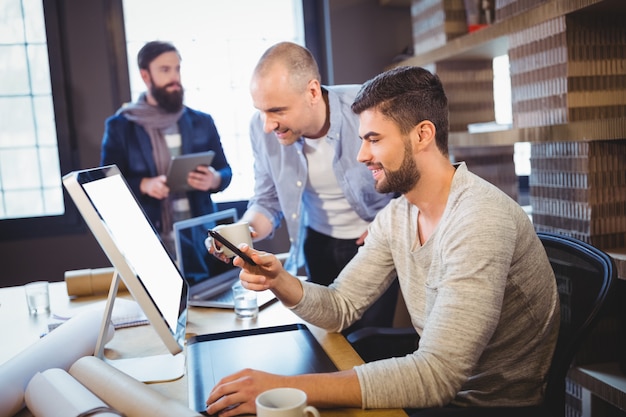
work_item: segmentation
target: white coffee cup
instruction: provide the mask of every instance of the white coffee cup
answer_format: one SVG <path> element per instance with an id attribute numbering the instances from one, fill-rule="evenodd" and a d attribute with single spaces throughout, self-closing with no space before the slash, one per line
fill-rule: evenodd
<path id="1" fill-rule="evenodd" d="M 246 222 L 241 222 L 239 223 L 235 223 L 216 226 L 213 230 L 217 231 L 222 236 L 237 247 L 242 243 L 246 244 L 251 248 L 253 247 L 249 224 Z M 231 258 L 237 255 L 224 245 L 220 244 L 219 249 L 213 241 L 213 247 L 216 253 L 224 253 L 227 257 Z"/>
<path id="2" fill-rule="evenodd" d="M 307 405 L 307 396 L 304 391 L 294 388 L 276 388 L 261 393 L 256 399 L 256 412 L 258 417 L 304 417 L 308 415 L 314 417 L 320 417 L 319 411 L 315 407 Z"/>

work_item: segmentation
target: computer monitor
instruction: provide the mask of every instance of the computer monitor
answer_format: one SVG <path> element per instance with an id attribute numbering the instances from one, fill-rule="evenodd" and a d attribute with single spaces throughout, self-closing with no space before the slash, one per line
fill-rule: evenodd
<path id="1" fill-rule="evenodd" d="M 138 303 L 170 353 L 165 355 L 108 361 L 133 377 L 144 381 L 169 380 L 178 378 L 184 374 L 184 359 L 183 352 L 187 313 L 188 286 L 172 258 L 132 192 L 116 165 L 101 167 L 71 172 L 63 176 L 63 183 L 89 228 L 131 294 Z M 117 290 L 117 275 L 112 283 L 101 332 L 100 341 L 107 327 Z M 103 347 L 99 341 L 95 354 L 102 357 Z"/>

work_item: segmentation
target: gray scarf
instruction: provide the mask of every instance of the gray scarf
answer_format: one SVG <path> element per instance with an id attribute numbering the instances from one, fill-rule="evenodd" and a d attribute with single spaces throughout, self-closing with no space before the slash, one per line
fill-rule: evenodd
<path id="1" fill-rule="evenodd" d="M 184 110 L 184 106 L 178 113 L 169 113 L 157 106 L 153 106 L 147 103 L 146 98 L 146 94 L 142 93 L 136 102 L 128 103 L 118 110 L 117 115 L 122 114 L 129 120 L 143 127 L 149 135 L 152 145 L 154 161 L 159 175 L 165 175 L 169 166 L 171 155 L 161 131 L 176 125 Z"/>
<path id="2" fill-rule="evenodd" d="M 171 155 L 161 130 L 170 128 L 176 125 L 184 110 L 184 106 L 178 113 L 169 113 L 157 106 L 153 106 L 147 103 L 146 98 L 146 94 L 142 93 L 136 102 L 128 103 L 118 110 L 117 115 L 121 114 L 129 120 L 143 127 L 149 135 L 152 147 L 152 151 L 158 175 L 166 175 L 170 163 Z M 172 201 L 176 197 L 170 194 L 170 197 L 162 201 L 162 214 L 161 218 L 162 224 L 162 236 L 171 254 L 174 254 L 171 234 L 172 228 Z"/>

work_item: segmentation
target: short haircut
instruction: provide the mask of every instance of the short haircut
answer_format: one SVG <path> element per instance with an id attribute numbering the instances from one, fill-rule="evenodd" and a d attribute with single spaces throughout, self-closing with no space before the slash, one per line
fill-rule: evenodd
<path id="1" fill-rule="evenodd" d="M 357 115 L 368 109 L 375 109 L 383 115 L 396 123 L 403 134 L 407 134 L 413 127 L 425 120 L 432 122 L 436 129 L 436 144 L 438 148 L 444 155 L 448 155 L 448 132 L 449 128 L 448 113 L 448 101 L 439 77 L 423 68 L 408 66 L 401 66 L 382 73 L 363 84 L 352 105 L 352 109 Z"/>
<path id="2" fill-rule="evenodd" d="M 284 65 L 288 72 L 292 86 L 298 88 L 305 88 L 307 84 L 310 80 L 314 79 L 321 83 L 321 78 L 318 65 L 311 52 L 306 48 L 291 42 L 280 42 L 267 49 L 261 57 L 254 70 L 254 76 L 263 76 L 272 71 L 273 66 L 277 64 Z"/>
<path id="3" fill-rule="evenodd" d="M 177 53 L 180 58 L 180 54 L 174 45 L 168 42 L 156 41 L 152 41 L 147 43 L 142 47 L 138 53 L 137 57 L 137 61 L 139 69 L 148 70 L 151 62 L 163 53 L 172 51 Z"/>

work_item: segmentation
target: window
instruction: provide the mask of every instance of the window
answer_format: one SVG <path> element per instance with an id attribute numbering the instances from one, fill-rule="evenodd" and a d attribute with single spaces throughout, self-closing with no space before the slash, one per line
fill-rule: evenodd
<path id="1" fill-rule="evenodd" d="M 8 219 L 60 215 L 64 213 L 64 208 L 55 122 L 48 59 L 48 54 L 42 2 L 37 0 L 4 0 L 0 9 L 0 59 L 3 81 L 0 85 L 0 177 L 0 219 Z"/>
<path id="2" fill-rule="evenodd" d="M 510 81 L 509 62 L 508 55 L 503 55 L 493 59 L 494 79 L 494 99 L 496 123 L 504 125 L 512 125 L 511 83 Z M 530 148 L 531 144 L 528 142 L 519 142 L 514 144 L 514 159 L 516 174 L 519 176 L 528 176 L 530 173 Z"/>
<path id="3" fill-rule="evenodd" d="M 69 124 L 65 102 L 65 76 L 62 69 L 61 39 L 59 29 L 59 16 L 56 0 L 3 0 L 0 4 L 0 72 L 3 81 L 0 85 L 0 183 L 0 240 L 47 236 L 74 233 L 82 229 L 81 219 L 76 209 L 65 200 L 60 173 L 73 170 L 69 134 Z"/>
<path id="4" fill-rule="evenodd" d="M 271 45 L 280 41 L 290 41 L 304 45 L 304 29 L 301 0 L 180 0 L 172 8 L 169 0 L 124 0 L 124 15 L 132 99 L 136 99 L 146 88 L 140 77 L 136 61 L 137 52 L 149 40 L 171 41 L 181 53 L 182 83 L 185 89 L 185 104 L 190 107 L 211 114 L 216 123 L 227 158 L 233 170 L 233 181 L 227 189 L 213 197 L 215 202 L 245 200 L 252 196 L 254 183 L 253 160 L 249 142 L 249 121 L 254 111 L 249 94 L 248 87 L 253 68 L 261 54 Z"/>
<path id="5" fill-rule="evenodd" d="M 506 125 L 510 125 L 512 121 L 511 88 L 508 54 L 493 58 L 494 86 L 494 106 L 496 123 Z"/>

